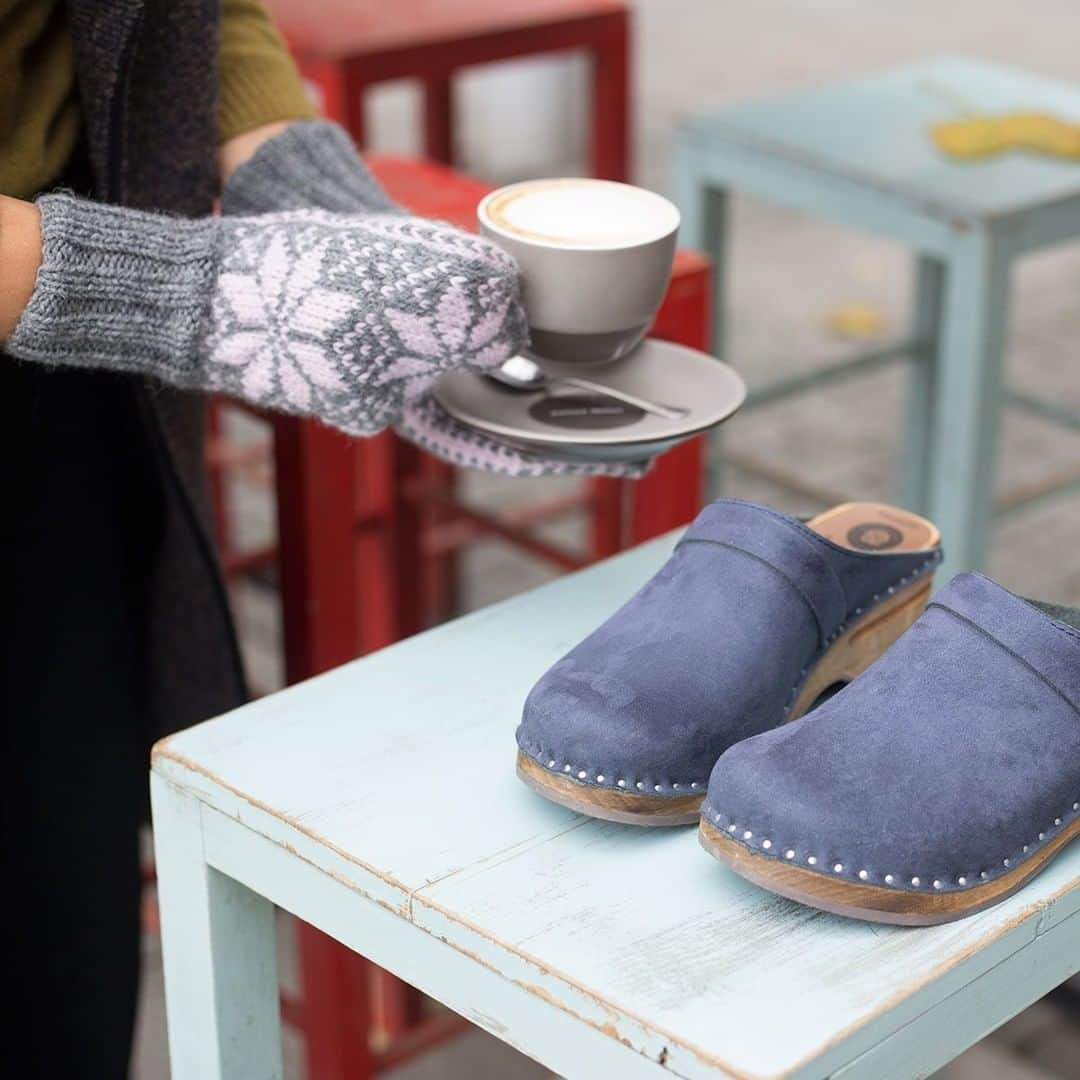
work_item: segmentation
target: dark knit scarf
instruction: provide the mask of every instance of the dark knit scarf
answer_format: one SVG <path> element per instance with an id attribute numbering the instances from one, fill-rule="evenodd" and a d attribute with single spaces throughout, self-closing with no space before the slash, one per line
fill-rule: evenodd
<path id="1" fill-rule="evenodd" d="M 66 0 L 94 197 L 117 204 L 194 216 L 210 213 L 216 193 L 216 71 L 220 0 Z M 209 503 L 203 458 L 205 401 L 198 395 L 171 390 L 155 383 L 137 381 L 133 389 L 162 480 L 166 509 L 151 606 L 148 647 L 154 729 L 161 735 L 236 706 L 245 695 L 241 665 L 211 537 Z"/>

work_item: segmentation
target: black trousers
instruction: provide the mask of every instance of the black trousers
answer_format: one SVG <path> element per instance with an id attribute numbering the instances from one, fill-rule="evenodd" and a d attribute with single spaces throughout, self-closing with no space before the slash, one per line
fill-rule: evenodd
<path id="1" fill-rule="evenodd" d="M 139 829 L 146 816 L 148 751 L 144 650 L 146 598 L 163 505 L 129 382 L 101 372 L 52 371 L 0 356 L 0 405 L 8 448 L 3 467 L 8 507 L 4 544 L 6 646 L 3 685 L 5 724 L 5 836 L 13 945 L 7 981 L 18 997 L 21 1017 L 12 1034 L 28 1049 L 38 1077 L 112 1079 L 127 1076 L 139 973 Z"/>

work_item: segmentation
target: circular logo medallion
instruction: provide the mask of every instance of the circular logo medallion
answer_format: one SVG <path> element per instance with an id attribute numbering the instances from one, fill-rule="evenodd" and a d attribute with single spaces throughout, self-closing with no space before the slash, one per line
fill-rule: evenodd
<path id="1" fill-rule="evenodd" d="M 893 526 L 878 522 L 870 522 L 856 526 L 849 530 L 846 537 L 849 544 L 856 549 L 874 551 L 887 550 L 896 546 L 903 540 L 903 534 Z"/>

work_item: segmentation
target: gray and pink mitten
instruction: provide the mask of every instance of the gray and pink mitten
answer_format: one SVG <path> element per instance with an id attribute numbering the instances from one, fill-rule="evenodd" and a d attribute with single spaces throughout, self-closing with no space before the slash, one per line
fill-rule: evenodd
<path id="1" fill-rule="evenodd" d="M 315 417 L 353 434 L 372 434 L 395 422 L 409 401 L 421 395 L 441 372 L 461 366 L 484 372 L 513 353 L 526 335 L 515 266 L 498 248 L 457 230 L 393 212 L 350 214 L 298 209 L 250 217 L 187 219 L 135 211 L 59 194 L 39 198 L 44 254 L 32 296 L 5 347 L 13 356 L 30 361 L 137 372 L 183 387 L 229 393 L 266 408 Z"/>

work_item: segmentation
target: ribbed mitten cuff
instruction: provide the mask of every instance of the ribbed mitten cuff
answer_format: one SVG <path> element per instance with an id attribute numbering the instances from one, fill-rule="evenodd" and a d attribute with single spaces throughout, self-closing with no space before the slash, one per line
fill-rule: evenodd
<path id="1" fill-rule="evenodd" d="M 197 344 L 204 330 L 215 274 L 216 223 L 212 218 L 192 220 L 130 210 L 61 194 L 39 197 L 43 250 L 34 293 L 4 348 L 15 357 L 42 363 L 129 371 L 156 375 L 178 385 L 199 385 L 202 380 Z"/>
<path id="2" fill-rule="evenodd" d="M 222 192 L 222 210 L 229 215 L 257 214 L 274 211 L 317 208 L 340 213 L 391 212 L 399 209 L 383 190 L 362 161 L 348 135 L 339 125 L 323 120 L 294 122 L 280 134 L 266 142 L 231 175 Z"/>

